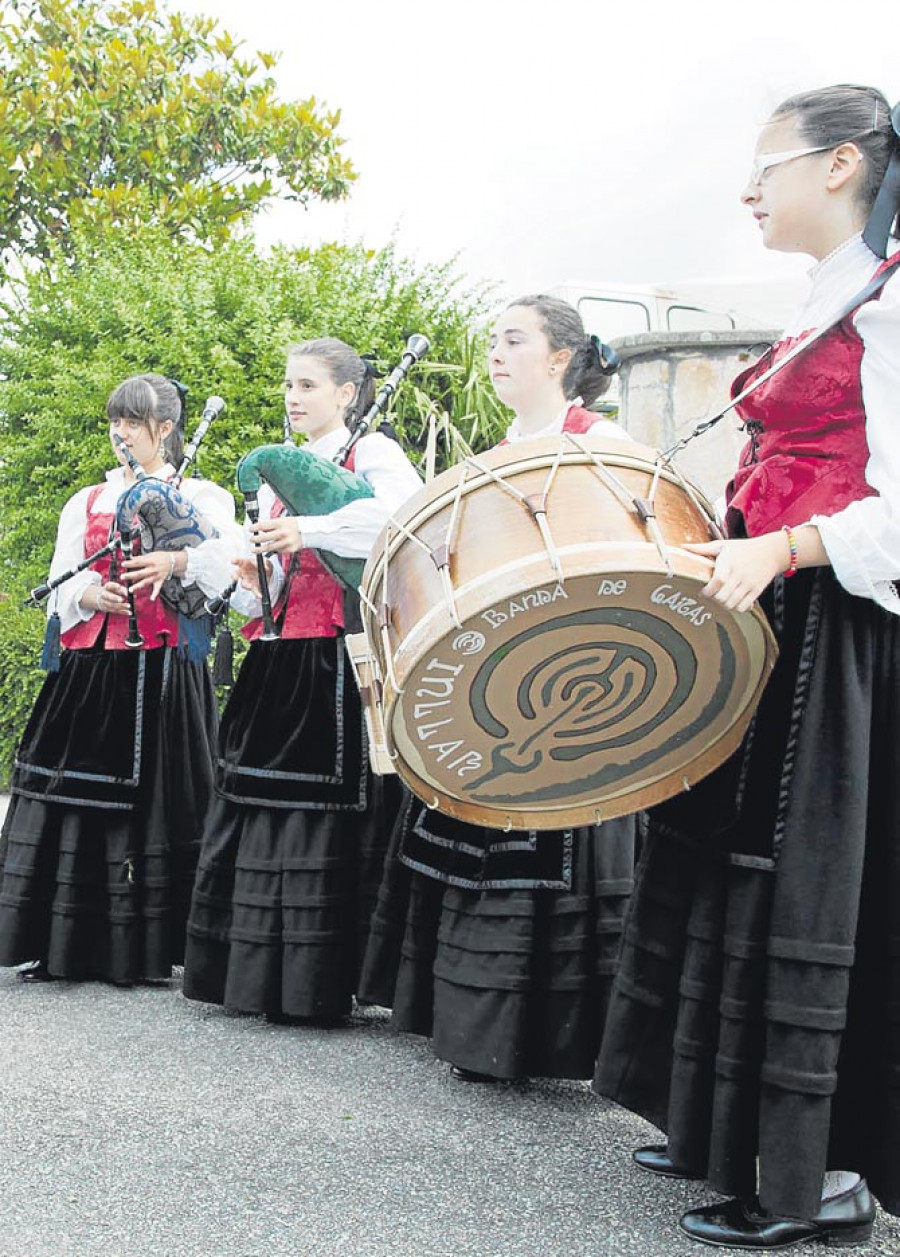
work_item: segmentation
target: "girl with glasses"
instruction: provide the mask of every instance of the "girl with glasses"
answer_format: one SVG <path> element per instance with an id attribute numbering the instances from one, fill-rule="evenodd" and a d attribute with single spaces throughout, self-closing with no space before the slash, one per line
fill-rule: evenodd
<path id="1" fill-rule="evenodd" d="M 900 252 L 888 238 L 900 201 L 900 112 L 871 87 L 838 86 L 793 96 L 778 107 L 761 130 L 752 177 L 741 195 L 768 248 L 806 253 L 814 259 L 809 297 L 771 351 L 733 384 L 737 393 L 818 326 L 825 326 L 877 274 L 886 283 L 740 404 L 749 440 L 726 493 L 728 539 L 691 547 L 714 564 L 704 595 L 740 611 L 760 598 L 779 643 L 780 657 L 745 742 L 729 761 L 686 795 L 653 809 L 594 1087 L 647 1118 L 667 1133 L 667 1143 L 637 1150 L 638 1165 L 662 1175 L 702 1180 L 731 1199 L 687 1211 L 681 1228 L 695 1240 L 728 1247 L 776 1250 L 809 1239 L 858 1244 L 872 1234 L 875 1195 L 890 1212 L 900 1212 L 900 911 L 900 502 Z"/>

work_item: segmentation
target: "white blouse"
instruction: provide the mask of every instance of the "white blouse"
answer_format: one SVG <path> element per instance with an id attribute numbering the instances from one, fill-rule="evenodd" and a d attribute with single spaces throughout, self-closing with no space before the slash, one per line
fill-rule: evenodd
<path id="1" fill-rule="evenodd" d="M 325 549 L 343 557 L 367 558 L 377 537 L 390 515 L 405 503 L 423 484 L 398 442 L 376 431 L 361 438 L 355 446 L 354 471 L 372 487 L 374 497 L 354 500 L 328 515 L 296 517 L 305 548 Z M 343 426 L 302 447 L 330 461 L 338 453 L 350 435 L 347 427 Z M 256 618 L 261 612 L 261 602 L 251 591 L 238 587 L 232 598 L 232 606 L 243 615 Z M 264 482 L 259 491 L 260 519 L 270 518 L 277 498 L 273 490 Z M 285 576 L 281 562 L 270 563 L 269 591 L 273 602 L 278 596 Z M 248 525 L 245 520 L 244 557 L 252 557 Z"/>
<path id="2" fill-rule="evenodd" d="M 242 542 L 240 529 L 235 520 L 234 500 L 228 492 L 212 482 L 196 478 L 185 478 L 178 490 L 218 532 L 219 537 L 185 550 L 187 561 L 186 573 L 181 579 L 185 585 L 196 584 L 211 597 L 221 593 L 233 579 L 232 562 L 241 552 Z M 86 557 L 84 549 L 88 498 L 95 486 L 87 486 L 71 497 L 63 508 L 59 521 L 56 545 L 49 573 L 50 580 L 74 567 Z M 79 605 L 80 595 L 89 584 L 101 584 L 100 573 L 86 569 L 59 586 L 48 599 L 47 613 L 59 612 L 63 633 L 97 613 Z M 94 503 L 94 513 L 114 514 L 120 495 L 134 482 L 126 482 L 124 468 L 118 467 L 106 473 L 106 481 Z M 175 473 L 174 468 L 168 464 L 160 470 L 159 479 L 170 479 Z"/>
<path id="3" fill-rule="evenodd" d="M 851 594 L 870 598 L 894 614 L 900 614 L 900 600 L 892 582 L 900 579 L 900 280 L 895 276 L 888 281 L 877 300 L 869 301 L 852 318 L 864 345 L 861 367 L 861 382 L 869 457 L 865 478 L 878 495 L 856 501 L 833 515 L 815 515 L 807 522 L 816 526 L 839 583 Z M 857 235 L 846 241 L 810 270 L 811 290 L 808 298 L 784 332 L 786 336 L 797 336 L 822 324 L 868 282 L 880 262 Z"/>
<path id="4" fill-rule="evenodd" d="M 514 418 L 507 431 L 506 438 L 510 443 L 526 440 L 558 435 L 562 433 L 565 420 L 570 408 L 583 405 L 582 398 L 575 398 L 567 403 L 551 422 L 536 432 L 523 433 L 520 429 L 518 415 Z M 631 437 L 621 425 L 615 421 L 598 415 L 597 420 L 588 430 L 592 435 L 632 441 Z"/>

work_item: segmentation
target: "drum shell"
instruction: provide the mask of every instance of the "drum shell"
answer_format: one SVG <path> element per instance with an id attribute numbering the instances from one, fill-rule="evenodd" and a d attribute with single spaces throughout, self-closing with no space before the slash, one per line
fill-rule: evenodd
<path id="1" fill-rule="evenodd" d="M 366 729 L 369 766 L 374 774 L 381 776 L 396 773 L 395 763 L 388 752 L 383 720 L 381 685 L 373 665 L 372 653 L 365 633 L 345 634 L 344 642 L 360 694 Z"/>
<path id="2" fill-rule="evenodd" d="M 506 829 L 560 828 L 623 814 L 665 799 L 704 776 L 738 746 L 775 659 L 775 643 L 761 610 L 732 614 L 701 595 L 712 563 L 681 548 L 718 535 L 711 508 L 702 496 L 672 471 L 657 473 L 657 452 L 636 443 L 587 437 L 547 438 L 496 449 L 476 460 L 484 472 L 463 465 L 442 474 L 410 500 L 378 539 L 363 578 L 364 624 L 382 686 L 386 741 L 401 777 L 425 802 L 461 819 Z M 522 640 L 509 621 L 517 616 L 551 641 L 560 625 L 573 660 L 589 646 L 595 654 L 614 621 L 616 634 L 625 633 L 625 652 L 647 655 L 637 623 L 671 638 L 702 691 L 704 681 L 703 654 L 726 651 L 735 677 L 733 711 L 716 708 L 712 689 L 697 700 L 716 715 L 710 721 L 711 743 L 703 746 L 704 731 L 695 730 L 693 751 L 678 747 L 679 728 L 667 739 L 657 726 L 658 756 L 651 738 L 641 755 L 651 761 L 641 782 L 530 802 L 527 775 L 497 803 L 470 796 L 423 771 L 420 742 L 428 740 L 404 709 L 424 710 L 422 661 L 441 655 L 448 679 L 469 650 L 499 653 Z M 528 509 L 489 477 L 492 471 L 538 505 L 551 468 L 563 451 L 545 503 L 550 543 Z M 463 672 L 452 696 L 455 724 L 472 701 Z M 612 489 L 589 456 L 597 455 L 619 484 Z M 524 672 L 540 672 L 540 647 L 534 644 Z M 649 523 L 631 501 L 651 502 L 655 519 Z M 424 694 L 440 689 L 438 672 L 426 675 Z M 673 663 L 667 685 L 685 689 Z M 520 678 L 507 664 L 506 689 Z M 568 625 L 575 610 L 585 624 Z M 551 793 L 566 789 L 561 779 L 552 784 Z M 447 541 L 454 509 L 458 523 Z M 435 694 L 435 717 L 444 716 Z M 444 576 L 437 564 L 448 559 Z"/>

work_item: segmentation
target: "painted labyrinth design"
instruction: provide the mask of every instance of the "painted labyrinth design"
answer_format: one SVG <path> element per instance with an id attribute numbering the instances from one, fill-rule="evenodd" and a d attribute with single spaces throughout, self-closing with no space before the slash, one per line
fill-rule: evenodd
<path id="1" fill-rule="evenodd" d="M 648 574 L 628 577 L 630 599 L 585 606 L 575 581 L 555 590 L 533 591 L 476 617 L 422 660 L 406 682 L 394 716 L 394 737 L 425 798 L 430 788 L 437 796 L 497 812 L 496 825 L 511 814 L 584 806 L 584 820 L 593 819 L 592 808 L 609 815 L 630 809 L 636 792 L 670 778 L 669 795 L 693 782 L 692 765 L 741 718 L 755 689 L 754 636 L 761 636 L 754 617 L 719 617 L 711 604 L 697 598 L 697 584 Z"/>
<path id="2" fill-rule="evenodd" d="M 715 685 L 697 704 L 699 662 L 694 644 L 660 616 L 636 609 L 596 609 L 578 612 L 523 631 L 485 661 L 474 680 L 469 703 L 476 727 L 492 741 L 486 771 L 469 781 L 470 797 L 483 802 L 548 801 L 575 794 L 594 795 L 649 768 L 664 750 L 691 739 L 724 711 L 734 682 L 735 657 L 727 636 L 719 629 L 717 667 L 707 670 Z M 535 650 L 545 656 L 530 664 Z M 527 781 L 533 772 L 541 781 Z"/>

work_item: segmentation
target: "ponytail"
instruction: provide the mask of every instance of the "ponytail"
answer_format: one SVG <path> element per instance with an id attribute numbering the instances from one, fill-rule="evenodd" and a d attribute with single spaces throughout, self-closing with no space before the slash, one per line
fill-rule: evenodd
<path id="1" fill-rule="evenodd" d="M 610 386 L 611 378 L 616 372 L 620 364 L 619 356 L 614 349 L 602 342 L 596 334 L 589 334 L 585 339 L 583 367 L 577 380 L 576 392 L 588 404 L 604 394 Z"/>

